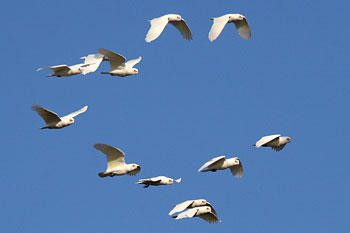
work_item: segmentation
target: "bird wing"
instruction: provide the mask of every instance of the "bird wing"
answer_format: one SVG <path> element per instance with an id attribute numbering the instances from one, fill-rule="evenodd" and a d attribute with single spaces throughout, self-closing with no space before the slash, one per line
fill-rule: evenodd
<path id="1" fill-rule="evenodd" d="M 192 209 L 188 209 L 188 210 L 183 212 L 176 216 L 173 216 L 173 218 L 180 219 L 187 218 L 191 218 L 195 216 L 198 211 L 198 208 L 190 208 Z"/>
<path id="2" fill-rule="evenodd" d="M 85 106 L 79 110 L 69 114 L 63 117 L 68 118 L 73 118 L 78 115 L 85 112 L 88 108 L 88 106 Z"/>
<path id="3" fill-rule="evenodd" d="M 132 68 L 141 61 L 142 57 L 140 55 L 140 57 L 136 59 L 130 60 L 127 62 L 125 64 L 126 67 Z"/>
<path id="4" fill-rule="evenodd" d="M 249 39 L 251 36 L 251 31 L 248 23 L 245 17 L 243 20 L 238 20 L 234 21 L 234 23 L 237 29 L 240 36 L 244 39 Z"/>
<path id="5" fill-rule="evenodd" d="M 237 165 L 233 165 L 235 166 L 230 167 L 230 172 L 231 170 L 232 175 L 238 178 L 244 177 L 243 176 L 243 167 L 241 162 L 238 158 L 239 162 L 239 164 Z"/>
<path id="6" fill-rule="evenodd" d="M 210 223 L 215 223 L 219 222 L 219 219 L 218 218 L 214 213 L 210 212 L 209 213 L 201 214 L 197 216 L 199 217 L 206 221 Z"/>
<path id="7" fill-rule="evenodd" d="M 32 110 L 37 112 L 37 114 L 38 114 L 43 118 L 47 125 L 54 123 L 57 123 L 62 120 L 61 119 L 57 114 L 51 111 L 44 108 L 39 105 L 33 105 L 31 108 Z"/>
<path id="8" fill-rule="evenodd" d="M 45 67 L 37 69 L 37 71 L 39 71 L 45 69 L 50 69 L 54 71 L 54 72 L 63 71 L 69 71 L 70 69 L 67 65 L 63 64 L 63 65 L 52 66 L 50 67 Z"/>
<path id="9" fill-rule="evenodd" d="M 137 182 L 138 184 L 149 183 L 158 183 L 162 180 L 160 179 L 162 178 L 156 177 L 153 178 L 141 179 Z"/>
<path id="10" fill-rule="evenodd" d="M 119 150 L 119 149 L 106 144 L 98 143 L 94 145 L 95 150 L 96 149 L 99 150 L 106 155 L 107 159 L 107 171 L 108 171 L 116 167 L 125 165 L 125 155 L 123 151 Z"/>
<path id="11" fill-rule="evenodd" d="M 219 162 L 223 162 L 224 159 L 225 161 L 225 156 L 221 156 L 214 158 L 205 163 L 198 171 L 199 172 L 204 169 L 204 168 L 214 164 L 214 163 Z"/>
<path id="12" fill-rule="evenodd" d="M 256 142 L 255 147 L 257 147 L 257 148 L 262 146 L 267 143 L 268 143 L 277 138 L 281 136 L 282 135 L 268 135 L 270 136 L 265 136 L 260 139 L 260 140 Z"/>
<path id="13" fill-rule="evenodd" d="M 180 21 L 170 21 L 171 24 L 177 28 L 180 32 L 184 39 L 188 40 L 192 40 L 192 34 L 188 26 L 184 20 L 183 19 Z"/>
<path id="14" fill-rule="evenodd" d="M 84 65 L 86 65 L 81 68 L 82 70 L 82 74 L 84 75 L 93 72 L 95 72 L 98 68 L 103 60 L 104 55 L 99 53 L 97 54 L 91 54 L 86 57 L 84 57 Z"/>
<path id="15" fill-rule="evenodd" d="M 163 16 L 161 17 L 152 19 L 150 22 L 151 26 L 146 36 L 145 40 L 146 42 L 150 42 L 158 38 L 168 23 L 168 16 Z"/>
<path id="16" fill-rule="evenodd" d="M 207 206 L 211 207 L 211 210 L 217 217 L 218 215 L 214 208 L 210 203 L 210 202 L 207 201 L 206 204 Z"/>
<path id="17" fill-rule="evenodd" d="M 284 144 L 276 147 L 272 147 L 272 149 L 276 150 L 274 151 L 279 151 L 283 149 L 286 145 L 287 144 Z"/>
<path id="18" fill-rule="evenodd" d="M 110 63 L 110 71 L 117 70 L 115 69 L 120 69 L 120 67 L 124 67 L 125 65 L 125 61 L 126 61 L 125 57 L 121 55 L 105 49 L 101 48 L 99 49 L 99 53 L 100 53 L 108 58 Z"/>
<path id="19" fill-rule="evenodd" d="M 229 16 L 225 16 L 227 15 L 216 18 L 213 18 L 213 24 L 209 33 L 208 37 L 211 42 L 215 40 L 221 33 L 225 26 L 229 20 Z"/>
<path id="20" fill-rule="evenodd" d="M 191 204 L 192 206 L 193 200 L 187 200 L 187 201 L 177 204 L 169 213 L 169 215 L 173 215 L 175 213 L 180 212 L 184 210 L 190 206 Z"/>
<path id="21" fill-rule="evenodd" d="M 137 174 L 141 171 L 141 167 L 139 166 L 137 166 L 137 168 L 133 170 L 128 172 L 127 174 L 131 176 L 135 176 Z"/>

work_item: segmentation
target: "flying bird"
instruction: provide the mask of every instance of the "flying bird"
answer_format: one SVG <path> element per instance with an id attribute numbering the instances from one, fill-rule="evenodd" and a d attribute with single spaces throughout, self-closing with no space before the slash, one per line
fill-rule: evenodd
<path id="1" fill-rule="evenodd" d="M 100 47 L 99 52 L 100 53 L 106 57 L 110 63 L 110 71 L 108 72 L 102 72 L 102 74 L 109 74 L 113 76 L 119 76 L 124 77 L 130 75 L 137 75 L 138 73 L 138 69 L 134 68 L 133 67 L 141 61 L 142 57 L 136 58 L 138 59 L 129 60 L 127 63 L 125 57 L 119 54 L 113 52 L 106 49 L 101 48 Z"/>
<path id="2" fill-rule="evenodd" d="M 258 148 L 262 146 L 263 147 L 270 147 L 275 150 L 278 151 L 282 150 L 285 146 L 286 144 L 291 142 L 291 138 L 286 136 L 281 137 L 281 135 L 277 134 L 275 135 L 271 135 L 262 137 L 262 138 L 253 145 L 254 146 Z"/>
<path id="3" fill-rule="evenodd" d="M 141 179 L 136 183 L 139 184 L 144 184 L 144 188 L 148 188 L 151 185 L 156 186 L 163 185 L 167 185 L 175 183 L 173 182 L 179 183 L 181 182 L 181 178 L 175 180 L 171 178 L 163 176 L 159 176 L 157 177 L 149 178 L 145 179 Z"/>
<path id="4" fill-rule="evenodd" d="M 209 33 L 208 37 L 211 42 L 215 40 L 221 33 L 227 23 L 234 23 L 236 28 L 237 28 L 239 35 L 244 39 L 249 39 L 251 36 L 251 31 L 248 23 L 246 17 L 240 14 L 227 14 L 220 17 L 214 18 L 212 18 L 213 22 L 213 24 Z"/>
<path id="5" fill-rule="evenodd" d="M 177 219 L 190 218 L 195 217 L 199 217 L 206 221 L 210 223 L 216 223 L 220 221 L 215 213 L 213 212 L 211 207 L 207 206 L 200 206 L 202 207 L 197 207 L 189 209 L 183 212 L 176 216 L 173 216 L 173 218 Z"/>
<path id="6" fill-rule="evenodd" d="M 177 204 L 169 213 L 169 215 L 173 215 L 175 213 L 181 212 L 187 208 L 191 208 L 203 206 L 207 206 L 211 207 L 211 211 L 217 216 L 218 216 L 214 208 L 209 202 L 204 199 L 199 199 L 195 200 L 188 200 L 184 202 Z"/>
<path id="7" fill-rule="evenodd" d="M 49 67 L 45 67 L 37 69 L 37 71 L 43 70 L 46 69 L 50 69 L 55 73 L 48 75 L 46 76 L 48 77 L 55 77 L 53 76 L 60 77 L 66 77 L 79 74 L 82 73 L 84 67 L 88 65 L 84 64 L 80 64 L 69 66 L 68 66 L 64 64 L 62 65 L 53 66 Z"/>
<path id="8" fill-rule="evenodd" d="M 125 174 L 133 176 L 140 172 L 141 168 L 139 165 L 134 163 L 130 164 L 125 163 L 125 156 L 124 152 L 119 149 L 106 144 L 98 143 L 94 145 L 94 148 L 100 151 L 106 155 L 107 159 L 107 168 L 105 172 L 98 173 L 99 176 L 103 178 L 109 176 L 111 177 L 125 175 Z"/>
<path id="9" fill-rule="evenodd" d="M 218 170 L 223 170 L 229 168 L 233 176 L 240 178 L 243 176 L 243 167 L 241 162 L 239 158 L 237 157 L 226 159 L 225 160 L 225 156 L 220 156 L 215 158 L 214 158 L 205 163 L 198 171 L 199 172 L 206 172 L 210 171 L 214 172 Z M 203 169 L 207 167 L 207 169 L 203 170 Z"/>
<path id="10" fill-rule="evenodd" d="M 70 125 L 74 123 L 75 122 L 74 117 L 75 117 L 80 114 L 85 112 L 88 108 L 88 106 L 86 106 L 79 110 L 65 116 L 61 117 L 60 117 L 55 113 L 42 107 L 39 105 L 33 105 L 31 108 L 32 110 L 37 112 L 37 114 L 43 118 L 46 124 L 47 125 L 39 129 L 47 129 L 45 128 L 52 129 L 59 129 Z"/>
<path id="11" fill-rule="evenodd" d="M 163 31 L 167 24 L 170 23 L 177 28 L 180 32 L 184 39 L 188 40 L 192 40 L 192 34 L 188 26 L 185 21 L 180 15 L 174 14 L 168 14 L 157 18 L 155 18 L 151 20 L 150 21 L 151 26 L 146 36 L 145 40 L 146 42 L 150 42 L 158 38 Z"/>

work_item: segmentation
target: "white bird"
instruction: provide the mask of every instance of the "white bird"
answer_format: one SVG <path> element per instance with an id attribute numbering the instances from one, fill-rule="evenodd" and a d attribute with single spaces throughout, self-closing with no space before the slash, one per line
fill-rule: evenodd
<path id="1" fill-rule="evenodd" d="M 173 215 L 175 213 L 180 212 L 186 209 L 187 208 L 191 208 L 203 206 L 207 206 L 211 207 L 211 211 L 217 216 L 218 216 L 214 208 L 209 202 L 204 199 L 198 199 L 196 200 L 188 200 L 184 202 L 177 204 L 169 213 L 169 215 Z"/>
<path id="2" fill-rule="evenodd" d="M 32 110 L 37 112 L 44 120 L 47 125 L 39 129 L 47 129 L 45 128 L 52 129 L 59 129 L 70 125 L 74 123 L 75 122 L 74 117 L 75 117 L 80 114 L 85 112 L 88 108 L 88 106 L 86 106 L 79 110 L 65 116 L 61 117 L 60 117 L 55 113 L 42 107 L 39 105 L 33 105 L 31 108 Z"/>
<path id="3" fill-rule="evenodd" d="M 86 66 L 81 67 L 82 73 L 84 75 L 88 73 L 95 72 L 98 68 L 100 66 L 101 62 L 107 60 L 103 54 L 98 53 L 96 54 L 90 54 L 87 56 L 81 57 L 81 59 L 84 59 L 84 64 L 86 64 Z"/>
<path id="4" fill-rule="evenodd" d="M 277 134 L 275 135 L 271 135 L 262 137 L 262 138 L 253 145 L 254 146 L 258 148 L 262 146 L 263 147 L 270 147 L 275 150 L 278 151 L 282 150 L 285 146 L 286 144 L 291 142 L 291 138 L 286 136 L 281 137 L 281 135 Z"/>
<path id="5" fill-rule="evenodd" d="M 240 178 L 243 176 L 243 167 L 241 162 L 239 158 L 237 157 L 226 159 L 225 160 L 225 156 L 220 156 L 215 158 L 214 158 L 205 163 L 198 171 L 199 172 L 206 172 L 210 171 L 214 172 L 218 170 L 223 170 L 229 168 L 233 176 Z M 207 167 L 208 167 L 206 170 L 202 170 Z"/>
<path id="6" fill-rule="evenodd" d="M 157 177 L 149 178 L 145 179 L 141 179 L 136 183 L 139 184 L 144 184 L 144 188 L 148 188 L 151 185 L 156 186 L 163 185 L 167 185 L 175 183 L 173 182 L 179 183 L 181 182 L 181 178 L 175 180 L 171 178 L 164 176 L 159 176 Z"/>
<path id="7" fill-rule="evenodd" d="M 210 223 L 215 223 L 219 222 L 219 220 L 216 214 L 213 212 L 211 207 L 207 206 L 200 206 L 202 207 L 197 207 L 189 209 L 183 212 L 176 216 L 173 216 L 173 218 L 177 219 L 190 218 L 195 217 L 199 217 L 206 221 Z"/>
<path id="8" fill-rule="evenodd" d="M 142 57 L 136 58 L 138 59 L 129 60 L 127 63 L 125 58 L 121 55 L 105 49 L 101 48 L 100 47 L 99 52 L 99 53 L 103 54 L 106 58 L 107 57 L 110 63 L 110 71 L 108 72 L 102 72 L 102 74 L 109 74 L 113 76 L 119 76 L 124 77 L 130 75 L 137 75 L 138 73 L 138 69 L 134 68 L 133 67 L 141 61 Z"/>
<path id="9" fill-rule="evenodd" d="M 237 29 L 240 36 L 244 39 L 249 39 L 251 36 L 251 31 L 248 23 L 246 17 L 240 14 L 227 14 L 220 17 L 214 18 L 212 18 L 213 22 L 213 24 L 209 33 L 208 37 L 211 42 L 215 40 L 221 33 L 227 23 L 234 23 Z"/>
<path id="10" fill-rule="evenodd" d="M 106 155 L 107 159 L 107 168 L 105 172 L 98 173 L 99 176 L 103 178 L 104 177 L 111 176 L 109 177 L 118 176 L 125 175 L 125 174 L 133 176 L 140 172 L 141 168 L 138 164 L 126 164 L 125 161 L 125 156 L 124 152 L 119 149 L 106 144 L 98 143 L 94 145 L 94 148 L 100 151 Z"/>
<path id="11" fill-rule="evenodd" d="M 68 66 L 64 64 L 62 65 L 53 66 L 49 67 L 45 67 L 37 69 L 37 71 L 43 70 L 46 69 L 50 69 L 55 73 L 53 74 L 47 75 L 47 77 L 51 77 L 55 76 L 58 77 L 62 77 L 76 75 L 82 73 L 84 67 L 88 66 L 88 64 L 80 64 L 69 66 Z"/>
<path id="12" fill-rule="evenodd" d="M 151 20 L 150 21 L 151 26 L 145 38 L 146 42 L 150 42 L 158 38 L 168 23 L 170 23 L 177 28 L 180 32 L 184 39 L 189 40 L 193 39 L 192 38 L 192 34 L 184 19 L 179 15 L 175 14 L 169 14 L 156 18 L 155 18 Z"/>

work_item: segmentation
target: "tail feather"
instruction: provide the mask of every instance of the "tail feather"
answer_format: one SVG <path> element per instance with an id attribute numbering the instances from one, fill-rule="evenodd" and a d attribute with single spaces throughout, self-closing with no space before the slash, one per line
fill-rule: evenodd
<path id="1" fill-rule="evenodd" d="M 109 176 L 109 174 L 104 173 L 106 172 L 102 172 L 97 174 L 102 178 Z"/>

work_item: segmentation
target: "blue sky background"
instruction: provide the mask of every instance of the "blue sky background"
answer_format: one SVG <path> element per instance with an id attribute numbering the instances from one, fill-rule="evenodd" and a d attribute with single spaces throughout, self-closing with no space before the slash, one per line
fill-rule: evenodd
<path id="1" fill-rule="evenodd" d="M 182 1 L 8 1 L 2 5 L 0 17 L 2 23 L 1 64 L 2 119 L 0 169 L 1 194 L 0 205 L 1 232 L 261 232 L 349 232 L 349 140 L 350 119 L 349 100 L 349 4 L 345 1 Z M 35 71 L 40 67 L 64 64 L 73 65 L 81 62 L 79 57 L 98 52 L 98 48 L 104 48 L 120 53 L 130 60 L 142 55 L 143 59 L 137 66 L 140 75 L 121 78 L 99 74 L 109 69 L 109 63 L 103 63 L 96 73 L 62 78 L 48 78 L 49 71 Z M 142 170 L 136 177 L 125 176 L 101 179 L 96 174 L 106 169 L 106 157 L 92 146 L 99 142 L 110 144 L 126 152 L 126 162 L 141 164 Z M 175 221 L 167 215 L 174 205 L 185 200 L 205 198 L 215 206 L 222 223 L 209 224 L 198 218 Z M 149 28 L 148 20 L 169 13 L 178 13 L 185 18 L 194 36 L 193 41 L 184 41 L 174 26 L 168 25 L 160 37 L 149 44 L 143 41 Z M 227 25 L 220 37 L 212 43 L 207 38 L 212 22 L 208 19 L 227 13 L 240 13 L 246 16 L 252 31 L 252 38 L 247 41 L 241 39 L 233 25 Z M 62 130 L 39 130 L 45 123 L 30 107 L 35 102 L 61 115 L 68 114 L 88 104 L 89 110 L 76 118 L 76 123 Z M 207 160 L 223 154 L 229 157 L 239 156 L 243 164 L 245 171 L 243 179 L 235 179 L 228 170 L 212 173 L 198 173 L 197 169 Z M 278 133 L 291 137 L 293 141 L 280 152 L 252 146 L 261 136 Z M 135 183 L 139 179 L 159 175 L 183 179 L 180 184 L 145 189 Z"/>

